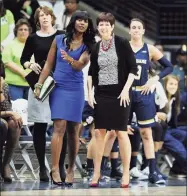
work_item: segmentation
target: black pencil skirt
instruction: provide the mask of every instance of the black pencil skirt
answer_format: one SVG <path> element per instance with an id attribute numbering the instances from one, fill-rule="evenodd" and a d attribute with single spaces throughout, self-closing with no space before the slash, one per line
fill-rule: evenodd
<path id="1" fill-rule="evenodd" d="M 96 95 L 95 98 L 97 104 L 94 105 L 95 129 L 105 129 L 112 130 L 127 131 L 128 120 L 130 112 L 130 105 L 125 107 L 124 106 L 120 106 L 120 99 L 118 99 L 115 97 L 109 97 L 101 95 Z"/>

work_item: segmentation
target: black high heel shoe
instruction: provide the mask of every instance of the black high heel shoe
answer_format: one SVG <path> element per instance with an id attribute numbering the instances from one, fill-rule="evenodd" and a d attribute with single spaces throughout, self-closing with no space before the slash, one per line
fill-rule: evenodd
<path id="1" fill-rule="evenodd" d="M 73 187 L 73 182 L 65 182 L 65 186 L 69 188 Z M 74 177 L 74 172 L 73 174 L 66 174 L 66 178 L 68 175 L 70 175 Z"/>
<path id="2" fill-rule="evenodd" d="M 52 174 L 52 170 L 50 173 L 51 179 L 51 184 L 58 185 L 59 186 L 63 186 L 65 184 L 62 182 L 58 182 L 54 181 Z"/>

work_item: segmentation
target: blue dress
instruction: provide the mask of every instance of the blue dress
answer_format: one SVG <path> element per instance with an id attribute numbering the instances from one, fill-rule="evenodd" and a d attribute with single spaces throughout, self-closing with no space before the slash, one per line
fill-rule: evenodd
<path id="1" fill-rule="evenodd" d="M 74 69 L 72 67 L 68 62 L 61 57 L 60 48 L 68 53 L 68 55 L 72 57 L 73 59 L 78 60 L 82 54 L 86 49 L 86 47 L 83 43 L 78 49 L 71 51 L 67 51 L 65 42 L 63 42 L 64 35 L 57 35 L 56 38 L 57 49 L 56 64 L 54 74 L 54 80 L 56 81 L 56 85 L 50 96 L 50 102 L 51 116 L 52 120 L 61 119 L 69 121 L 76 122 L 80 123 L 82 120 L 82 115 L 84 104 L 84 93 L 83 76 L 83 72 L 81 71 L 77 71 Z"/>

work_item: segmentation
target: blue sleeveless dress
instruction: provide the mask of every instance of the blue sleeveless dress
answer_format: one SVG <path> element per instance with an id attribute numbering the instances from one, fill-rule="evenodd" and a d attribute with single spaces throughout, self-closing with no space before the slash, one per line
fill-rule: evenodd
<path id="1" fill-rule="evenodd" d="M 51 116 L 52 120 L 61 119 L 69 121 L 76 122 L 80 123 L 82 120 L 82 115 L 84 104 L 84 91 L 83 76 L 83 72 L 81 71 L 77 71 L 74 69 L 72 67 L 68 62 L 61 57 L 60 49 L 65 50 L 68 54 L 70 56 L 76 60 L 78 60 L 84 51 L 86 50 L 86 46 L 84 44 L 79 47 L 78 49 L 71 51 L 67 51 L 65 42 L 63 42 L 64 35 L 57 35 L 56 37 L 57 51 L 56 62 L 54 74 L 54 80 L 56 81 L 56 85 L 50 96 L 50 102 Z"/>

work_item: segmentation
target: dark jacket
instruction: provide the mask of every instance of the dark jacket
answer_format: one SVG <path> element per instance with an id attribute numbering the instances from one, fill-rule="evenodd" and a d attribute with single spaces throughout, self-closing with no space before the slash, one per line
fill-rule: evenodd
<path id="1" fill-rule="evenodd" d="M 176 101 L 174 100 L 171 107 L 171 118 L 169 122 L 168 123 L 169 127 L 173 128 L 177 128 L 177 115 L 178 117 L 177 112 L 176 105 Z"/>
<path id="2" fill-rule="evenodd" d="M 123 88 L 127 80 L 129 73 L 131 73 L 135 75 L 137 74 L 137 66 L 134 54 L 128 41 L 119 36 L 115 36 L 114 39 L 115 39 L 115 43 L 116 51 L 118 58 L 118 85 L 108 85 L 106 86 L 118 87 Z M 101 41 L 94 45 L 91 55 L 90 62 L 90 66 L 88 75 L 92 76 L 93 85 L 94 85 L 96 92 L 99 87 L 101 86 L 98 87 L 98 74 L 99 70 L 98 59 L 98 55 Z"/>

